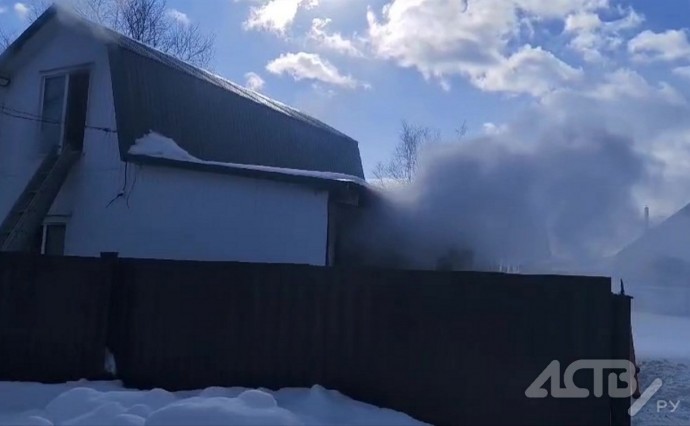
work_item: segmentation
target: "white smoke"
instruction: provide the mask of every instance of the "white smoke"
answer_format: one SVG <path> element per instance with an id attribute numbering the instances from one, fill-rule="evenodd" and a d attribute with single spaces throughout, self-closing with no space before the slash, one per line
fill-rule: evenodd
<path id="1" fill-rule="evenodd" d="M 635 149 L 635 141 L 597 126 L 575 121 L 565 123 L 523 126 L 519 124 L 508 127 L 498 134 L 460 142 L 430 146 L 422 155 L 417 176 L 412 183 L 378 191 L 376 201 L 363 209 L 345 245 L 368 262 L 419 268 L 432 268 L 450 250 L 471 250 L 479 263 L 527 265 L 555 259 L 563 259 L 580 263 L 611 254 L 638 235 L 644 223 L 633 192 L 636 187 L 650 180 L 653 161 Z"/>
<path id="2" fill-rule="evenodd" d="M 364 263 L 432 269 L 437 260 L 451 249 L 472 249 L 479 261 L 531 264 L 533 272 L 554 271 L 543 266 L 559 263 L 558 272 L 580 272 L 616 275 L 607 256 L 614 254 L 640 236 L 644 230 L 644 205 L 650 205 L 654 223 L 667 217 L 690 202 L 690 144 L 690 105 L 684 94 L 665 82 L 650 82 L 632 69 L 619 69 L 582 82 L 582 87 L 561 88 L 534 103 L 510 123 L 490 126 L 485 137 L 431 146 L 423 154 L 415 181 L 409 185 L 400 185 L 377 192 L 376 201 L 361 208 L 343 242 L 344 254 Z"/>

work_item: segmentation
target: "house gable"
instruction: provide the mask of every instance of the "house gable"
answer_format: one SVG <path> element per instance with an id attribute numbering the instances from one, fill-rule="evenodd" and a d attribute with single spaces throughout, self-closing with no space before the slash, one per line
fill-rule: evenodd
<path id="1" fill-rule="evenodd" d="M 85 65 L 92 71 L 84 149 L 62 186 L 43 223 L 58 221 L 64 228 L 64 254 L 95 257 L 102 251 L 114 251 L 135 257 L 206 260 L 230 260 L 324 264 L 329 254 L 330 234 L 329 211 L 333 203 L 356 203 L 364 182 L 355 176 L 336 176 L 337 172 L 309 173 L 284 167 L 247 167 L 213 163 L 215 142 L 235 143 L 238 139 L 191 138 L 190 133 L 182 133 L 181 146 L 213 141 L 188 150 L 207 162 L 172 161 L 128 154 L 130 139 L 140 136 L 125 123 L 120 130 L 122 118 L 133 112 L 122 106 L 114 98 L 120 90 L 112 86 L 121 79 L 112 75 L 122 65 L 127 73 L 134 61 L 152 62 L 148 66 L 188 82 L 190 87 L 201 87 L 224 102 L 231 98 L 240 105 L 247 105 L 254 119 L 267 117 L 265 121 L 248 121 L 241 115 L 247 111 L 240 106 L 235 113 L 251 125 L 241 130 L 250 132 L 279 123 L 285 133 L 299 136 L 284 144 L 259 133 L 247 135 L 267 144 L 247 145 L 258 155 L 273 149 L 270 143 L 276 143 L 284 156 L 294 161 L 327 159 L 324 163 L 309 163 L 304 167 L 340 169 L 332 164 L 351 155 L 350 170 L 362 174 L 356 142 L 278 103 L 263 104 L 261 95 L 234 92 L 234 86 L 225 80 L 207 81 L 166 65 L 121 45 L 108 29 L 102 35 L 80 20 L 64 25 L 52 8 L 30 27 L 0 59 L 0 70 L 12 79 L 10 85 L 1 90 L 8 105 L 33 114 L 33 118 L 0 120 L 0 217 L 6 217 L 45 156 L 44 152 L 29 152 L 28 147 L 38 141 L 42 72 L 66 72 L 71 68 Z M 336 155 L 324 149 L 328 137 L 340 138 L 347 150 Z M 212 118 L 217 122 L 226 121 L 233 116 L 221 107 Z M 147 119 L 162 127 L 172 125 L 154 112 Z M 147 84 L 152 75 L 145 75 L 137 84 Z M 162 89 L 175 93 L 175 87 L 164 85 Z M 311 139 L 301 137 L 301 132 L 311 132 Z M 144 124 L 139 129 L 155 130 Z M 300 145 L 307 139 L 315 144 Z M 117 56 L 128 58 L 117 63 Z"/>
<path id="2" fill-rule="evenodd" d="M 94 23 L 87 21 L 53 5 L 22 34 L 0 58 L 0 74 L 11 75 L 19 52 L 30 50 L 49 26 L 68 26 L 101 42 L 108 46 L 121 159 L 126 160 L 128 149 L 141 137 L 151 130 L 176 140 L 178 144 L 193 155 L 203 160 L 347 174 L 360 178 L 364 176 L 357 142 L 327 125 L 286 105 L 244 88 L 221 77 L 200 69 Z"/>

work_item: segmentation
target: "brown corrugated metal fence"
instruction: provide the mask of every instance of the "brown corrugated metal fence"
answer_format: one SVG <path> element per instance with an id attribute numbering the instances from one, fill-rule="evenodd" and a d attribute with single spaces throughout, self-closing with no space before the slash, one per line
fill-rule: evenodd
<path id="1" fill-rule="evenodd" d="M 128 386 L 144 388 L 191 389 L 216 385 L 277 388 L 320 384 L 367 402 L 403 411 L 422 420 L 438 424 L 608 424 L 613 404 L 608 398 L 569 399 L 527 399 L 525 389 L 553 359 L 565 366 L 577 359 L 608 359 L 621 345 L 615 337 L 627 319 L 614 316 L 625 309 L 614 308 L 609 279 L 600 278 L 532 276 L 463 272 L 427 272 L 326 268 L 304 266 L 135 260 L 33 259 L 36 269 L 49 268 L 53 286 L 40 285 L 46 305 L 53 296 L 86 309 L 75 312 L 55 312 L 51 321 L 58 328 L 78 327 L 64 347 L 88 347 L 91 364 L 107 344 L 116 356 L 119 378 Z M 18 287 L 19 277 L 38 273 L 6 264 L 0 274 L 2 289 Z M 109 313 L 108 331 L 96 336 L 93 330 L 104 330 L 104 319 L 91 327 L 92 318 L 104 318 L 103 311 Z M 5 304 L 0 305 L 0 319 L 19 315 Z M 81 271 L 60 277 L 57 264 Z M 578 385 L 591 388 L 591 378 L 576 376 Z M 0 322 L 0 342 L 6 343 L 8 334 Z M 9 294 L 20 306 L 28 301 Z M 32 328 L 27 335 L 46 336 Z M 25 365 L 15 371 L 34 371 Z M 6 369 L 0 371 L 0 378 L 6 378 Z"/>
<path id="2" fill-rule="evenodd" d="M 2 254 L 0 258 L 0 379 L 9 380 L 56 382 L 86 378 L 97 378 L 102 375 L 111 284 L 110 276 L 97 259 L 61 258 Z"/>

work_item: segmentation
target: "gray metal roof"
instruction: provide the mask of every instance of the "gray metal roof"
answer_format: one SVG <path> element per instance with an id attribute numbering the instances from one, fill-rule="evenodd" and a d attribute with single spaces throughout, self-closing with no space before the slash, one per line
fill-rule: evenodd
<path id="1" fill-rule="evenodd" d="M 109 52 L 118 129 L 122 154 L 139 138 L 152 130 L 174 140 L 193 156 L 204 160 L 342 173 L 364 177 L 357 142 L 320 122 L 272 100 L 247 90 L 216 76 L 137 44 L 135 49 L 118 44 L 111 47 Z"/>
<path id="2" fill-rule="evenodd" d="M 152 131 L 173 139 L 190 154 L 203 160 L 349 174 L 360 178 L 364 176 L 357 142 L 329 126 L 297 110 L 124 36 L 52 6 L 1 56 L 5 57 L 19 50 L 29 37 L 59 12 L 70 15 L 70 27 L 85 30 L 108 45 L 115 108 L 121 156 L 126 159 L 129 149 L 137 139 Z"/>

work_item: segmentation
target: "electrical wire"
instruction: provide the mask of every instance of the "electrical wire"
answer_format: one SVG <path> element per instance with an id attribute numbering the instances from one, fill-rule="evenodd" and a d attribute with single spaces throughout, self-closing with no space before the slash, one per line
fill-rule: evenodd
<path id="1" fill-rule="evenodd" d="M 134 167 L 133 172 L 133 179 L 130 186 L 130 182 L 129 177 L 130 168 L 130 163 L 125 161 L 124 166 L 124 181 L 122 186 L 120 190 L 116 195 L 106 206 L 107 209 L 116 202 L 119 198 L 123 198 L 128 209 L 130 206 L 130 198 L 136 186 L 138 175 L 139 167 L 133 163 L 131 166 Z"/>
<path id="2" fill-rule="evenodd" d="M 0 115 L 2 115 L 17 119 L 41 123 L 59 125 L 65 124 L 59 121 L 45 119 L 39 115 L 25 111 L 15 109 L 6 105 L 0 105 Z M 125 162 L 125 170 L 124 183 L 120 192 L 107 204 L 106 208 L 111 206 L 117 199 L 124 198 L 128 207 L 129 207 L 129 195 L 127 194 L 128 180 L 128 162 Z M 99 131 L 109 134 L 118 134 L 117 130 L 105 127 L 86 125 L 85 124 L 84 129 Z M 136 174 L 135 176 L 135 184 L 136 182 Z"/>
<path id="3" fill-rule="evenodd" d="M 126 194 L 128 183 L 128 169 L 129 163 L 125 161 L 124 178 L 124 182 L 122 188 L 118 193 L 106 206 L 106 208 L 109 208 L 114 202 L 120 198 L 125 198 L 126 201 Z"/>
<path id="4" fill-rule="evenodd" d="M 62 125 L 65 124 L 59 121 L 45 119 L 38 115 L 28 112 L 15 109 L 4 105 L 0 105 L 0 115 L 4 115 L 12 118 L 48 124 Z M 95 126 L 88 125 L 84 125 L 84 129 L 99 131 L 106 133 L 117 133 L 117 130 L 112 128 Z"/>
<path id="5" fill-rule="evenodd" d="M 139 169 L 142 166 L 135 165 L 134 171 L 134 175 L 132 183 L 130 188 L 126 196 L 126 204 L 129 209 L 129 201 L 132 194 L 136 186 Z"/>
<path id="6" fill-rule="evenodd" d="M 58 121 L 45 119 L 41 116 L 33 113 L 12 108 L 6 105 L 0 105 L 0 115 L 4 115 L 12 118 L 47 124 L 62 125 L 65 124 Z M 128 208 L 131 194 L 136 184 L 138 174 L 136 168 L 134 171 L 134 179 L 131 187 L 128 192 L 129 180 L 129 163 L 125 161 L 124 179 L 123 186 L 116 196 L 107 204 L 106 208 L 110 207 L 117 199 L 124 198 Z M 117 130 L 112 128 L 86 125 L 83 128 L 90 130 L 100 131 L 109 134 L 118 134 Z"/>
<path id="7" fill-rule="evenodd" d="M 116 195 L 105 207 L 108 208 L 116 201 L 121 198 L 125 199 L 127 207 L 129 207 L 129 197 L 127 193 L 128 185 L 129 166 L 129 162 L 124 162 L 124 181 L 121 189 Z"/>

